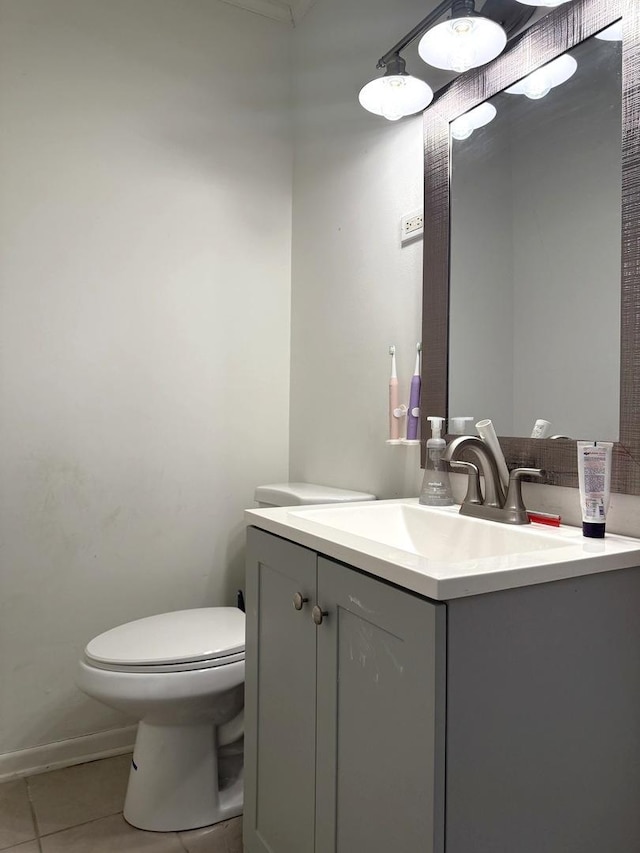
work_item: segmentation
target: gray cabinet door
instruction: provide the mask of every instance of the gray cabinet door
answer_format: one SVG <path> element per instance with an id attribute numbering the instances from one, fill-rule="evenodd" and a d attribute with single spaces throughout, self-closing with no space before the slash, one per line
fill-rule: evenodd
<path id="1" fill-rule="evenodd" d="M 434 604 L 321 557 L 318 561 L 318 603 L 326 615 L 318 628 L 316 853 L 443 853 L 444 797 L 445 605 Z"/>
<path id="2" fill-rule="evenodd" d="M 250 527 L 247 542 L 246 608 L 247 612 L 245 699 L 245 769 L 244 845 L 247 853 L 314 853 L 315 777 L 316 629 L 310 612 L 316 597 L 316 553 L 307 549 Z M 308 599 L 299 611 L 294 608 L 293 598 L 296 593 Z"/>

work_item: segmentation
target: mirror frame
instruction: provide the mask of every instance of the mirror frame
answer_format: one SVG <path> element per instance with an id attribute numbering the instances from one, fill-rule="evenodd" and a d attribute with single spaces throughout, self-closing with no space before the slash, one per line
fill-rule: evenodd
<path id="1" fill-rule="evenodd" d="M 423 344 L 421 435 L 428 436 L 427 414 L 435 413 L 448 417 L 449 275 L 450 203 L 450 121 L 499 93 L 536 69 L 623 17 L 622 74 L 622 223 L 620 422 L 619 441 L 615 442 L 611 491 L 640 495 L 640 5 L 637 0 L 575 0 L 565 6 L 556 7 L 522 34 L 493 63 L 460 76 L 441 92 L 424 113 L 424 260 L 422 336 Z M 508 467 L 538 467 L 546 469 L 546 484 L 574 487 L 578 486 L 576 441 L 499 437 Z M 482 412 L 478 417 L 491 417 L 491 413 Z M 422 441 L 422 466 L 426 447 Z"/>

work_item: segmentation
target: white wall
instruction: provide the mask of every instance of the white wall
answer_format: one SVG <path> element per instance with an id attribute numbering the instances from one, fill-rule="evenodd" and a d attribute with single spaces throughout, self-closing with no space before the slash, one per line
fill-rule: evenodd
<path id="1" fill-rule="evenodd" d="M 85 642 L 96 633 L 121 622 L 173 608 L 232 603 L 243 578 L 243 507 L 251 504 L 255 484 L 287 478 L 288 427 L 291 179 L 289 28 L 213 0 L 0 0 L 0 434 L 2 563 L 0 577 L 0 754 L 120 725 L 122 718 L 75 690 L 72 671 Z"/>
<path id="2" fill-rule="evenodd" d="M 291 149 L 288 119 L 290 29 L 212 0 L 0 0 L 0 542 L 0 754 L 122 725 L 124 720 L 73 688 L 74 664 L 87 638 L 116 623 L 165 609 L 229 602 L 242 577 L 242 507 L 250 503 L 254 484 L 287 477 L 291 226 Z M 428 11 L 420 0 L 318 0 L 293 36 L 296 113 L 291 382 L 291 476 L 377 492 L 382 497 L 417 494 L 421 477 L 417 451 L 385 446 L 389 343 L 398 346 L 401 381 L 407 388 L 420 331 L 422 244 L 399 247 L 399 217 L 422 203 L 422 130 L 420 117 L 392 124 L 364 113 L 356 103 L 358 88 L 373 75 L 376 58 Z M 534 505 L 579 521 L 575 491 L 525 485 Z M 615 495 L 610 528 L 640 535 L 640 499 Z"/>
<path id="3" fill-rule="evenodd" d="M 421 335 L 422 242 L 400 248 L 400 216 L 422 206 L 422 117 L 391 123 L 363 111 L 356 102 L 359 89 L 376 74 L 375 65 L 379 56 L 426 14 L 426 6 L 417 0 L 348 0 L 324 0 L 315 4 L 294 34 L 295 164 L 294 176 L 292 297 L 291 477 L 369 491 L 383 498 L 417 493 L 420 481 L 418 449 L 387 446 L 387 391 L 390 363 L 388 348 L 393 343 L 397 347 L 399 376 L 406 394 L 415 359 L 415 346 Z"/>

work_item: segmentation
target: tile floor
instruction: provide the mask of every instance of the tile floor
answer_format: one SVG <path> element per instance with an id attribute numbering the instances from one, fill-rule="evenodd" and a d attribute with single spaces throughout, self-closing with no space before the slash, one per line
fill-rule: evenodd
<path id="1" fill-rule="evenodd" d="M 154 833 L 137 830 L 127 824 L 121 816 L 131 756 L 123 755 L 0 784 L 0 852 L 5 853 L 119 853 L 242 853 L 241 817 L 205 829 L 173 833 Z"/>

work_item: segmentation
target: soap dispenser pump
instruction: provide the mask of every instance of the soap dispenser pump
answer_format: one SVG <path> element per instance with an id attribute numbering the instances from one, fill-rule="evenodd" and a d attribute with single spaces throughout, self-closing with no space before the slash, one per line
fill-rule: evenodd
<path id="1" fill-rule="evenodd" d="M 426 419 L 431 423 L 432 436 L 427 442 L 427 455 L 424 474 L 419 503 L 430 506 L 446 506 L 454 504 L 449 475 L 449 467 L 447 461 L 442 458 L 447 445 L 441 435 L 444 418 L 431 416 Z"/>

